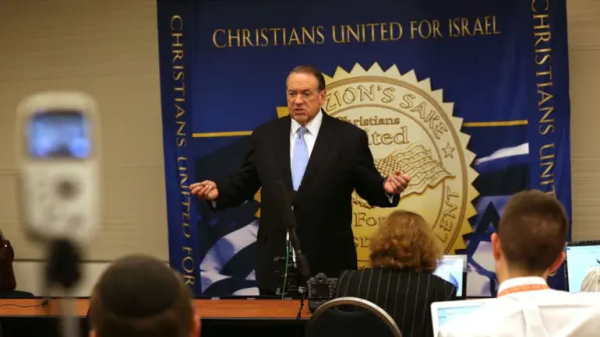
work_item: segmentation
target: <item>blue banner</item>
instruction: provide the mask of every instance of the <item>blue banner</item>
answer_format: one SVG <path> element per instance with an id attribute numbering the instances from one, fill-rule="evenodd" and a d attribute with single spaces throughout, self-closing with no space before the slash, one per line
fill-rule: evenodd
<path id="1" fill-rule="evenodd" d="M 252 261 L 260 218 L 260 193 L 238 208 L 213 213 L 205 203 L 192 199 L 187 188 L 191 182 L 222 179 L 239 168 L 250 145 L 247 137 L 254 128 L 272 119 L 286 115 L 285 80 L 291 69 L 300 64 L 315 65 L 326 74 L 328 99 L 323 109 L 330 115 L 356 125 L 366 130 L 376 166 L 384 176 L 397 166 L 413 178 L 398 207 L 420 213 L 428 220 L 447 253 L 464 252 L 469 256 L 468 294 L 473 297 L 494 295 L 496 283 L 489 242 L 508 196 L 520 190 L 534 188 L 556 195 L 571 215 L 568 57 L 565 0 L 402 0 L 373 0 L 368 2 L 351 0 L 288 2 L 283 1 L 205 0 L 158 0 L 158 23 L 170 259 L 171 265 L 180 271 L 198 296 L 255 295 L 257 291 Z M 352 226 L 360 265 L 367 264 L 369 235 L 390 209 L 373 208 L 354 194 Z M 564 278 L 557 276 L 550 281 L 554 288 L 564 288 Z"/>

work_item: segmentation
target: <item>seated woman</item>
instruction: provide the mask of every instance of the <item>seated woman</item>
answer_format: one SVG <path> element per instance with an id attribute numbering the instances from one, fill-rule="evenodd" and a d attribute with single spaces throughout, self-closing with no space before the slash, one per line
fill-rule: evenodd
<path id="1" fill-rule="evenodd" d="M 456 286 L 433 274 L 443 254 L 441 243 L 433 235 L 431 228 L 420 215 L 407 211 L 399 210 L 391 213 L 375 232 L 370 240 L 370 250 L 371 268 L 344 271 L 338 281 L 337 297 L 358 297 L 376 304 L 386 311 L 395 320 L 403 335 L 408 337 L 433 336 L 431 313 L 431 303 L 456 299 Z"/>

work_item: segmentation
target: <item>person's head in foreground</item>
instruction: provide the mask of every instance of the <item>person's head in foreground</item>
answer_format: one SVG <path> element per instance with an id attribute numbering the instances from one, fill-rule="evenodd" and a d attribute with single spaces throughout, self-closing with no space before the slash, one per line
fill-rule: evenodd
<path id="1" fill-rule="evenodd" d="M 529 190 L 517 193 L 512 196 L 505 207 L 496 233 L 492 234 L 491 240 L 497 275 L 500 282 L 516 277 L 539 276 L 545 279 L 560 267 L 565 257 L 564 247 L 566 242 L 569 222 L 564 208 L 555 197 L 537 190 Z"/>
<path id="2" fill-rule="evenodd" d="M 195 317 L 190 292 L 179 276 L 164 263 L 154 258 L 143 256 L 129 256 L 121 259 L 112 264 L 104 273 L 96 285 L 91 298 L 89 315 L 91 326 L 90 337 L 186 337 L 199 335 L 200 323 L 199 318 Z"/>
<path id="3" fill-rule="evenodd" d="M 403 210 L 398 210 L 391 213 L 373 234 L 370 243 L 370 257 L 372 267 L 379 267 L 399 270 L 406 269 L 410 269 L 420 272 L 432 272 L 436 269 L 443 254 L 443 249 L 439 241 L 433 235 L 432 230 L 423 217 L 415 213 Z"/>
<path id="4" fill-rule="evenodd" d="M 594 267 L 589 270 L 584 279 L 582 282 L 581 288 L 581 292 L 600 292 L 600 267 Z"/>

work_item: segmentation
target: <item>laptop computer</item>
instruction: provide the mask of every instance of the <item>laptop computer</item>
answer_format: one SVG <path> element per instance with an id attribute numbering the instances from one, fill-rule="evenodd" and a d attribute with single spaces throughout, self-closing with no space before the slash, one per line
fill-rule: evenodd
<path id="1" fill-rule="evenodd" d="M 465 300 L 441 302 L 432 303 L 431 308 L 431 312 L 434 336 L 437 336 L 441 328 L 453 320 L 479 309 L 490 299 L 481 299 L 477 300 Z"/>
<path id="2" fill-rule="evenodd" d="M 566 257 L 564 270 L 567 288 L 568 291 L 572 293 L 577 293 L 581 291 L 581 286 L 584 278 L 592 267 L 600 266 L 600 241 L 576 241 L 567 243 L 566 249 Z"/>
<path id="3" fill-rule="evenodd" d="M 459 298 L 466 298 L 466 279 L 467 255 L 443 255 L 441 262 L 434 272 L 435 275 L 455 285 L 457 289 L 457 294 L 455 295 Z"/>

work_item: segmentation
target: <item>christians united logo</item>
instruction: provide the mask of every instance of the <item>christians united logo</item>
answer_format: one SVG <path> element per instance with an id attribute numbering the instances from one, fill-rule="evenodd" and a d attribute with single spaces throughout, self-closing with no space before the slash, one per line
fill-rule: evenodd
<path id="1" fill-rule="evenodd" d="M 328 97 L 324 109 L 332 116 L 354 124 L 367 132 L 371 151 L 375 159 L 375 166 L 383 176 L 388 176 L 399 170 L 411 177 L 410 184 L 404 192 L 399 207 L 422 215 L 433 227 L 434 234 L 444 245 L 446 253 L 465 247 L 461 235 L 470 231 L 469 218 L 476 213 L 471 201 L 478 195 L 472 184 L 477 174 L 470 166 L 476 155 L 466 149 L 469 136 L 460 132 L 462 119 L 452 115 L 453 104 L 443 102 L 441 90 L 431 91 L 429 80 L 418 81 L 413 71 L 402 76 L 395 65 L 384 72 L 376 63 L 367 71 L 357 64 L 349 73 L 339 67 L 332 78 L 326 76 Z M 353 228 L 360 266 L 364 266 L 368 262 L 369 251 L 368 247 L 370 234 L 386 217 L 390 209 L 372 207 L 355 193 L 353 197 Z"/>

